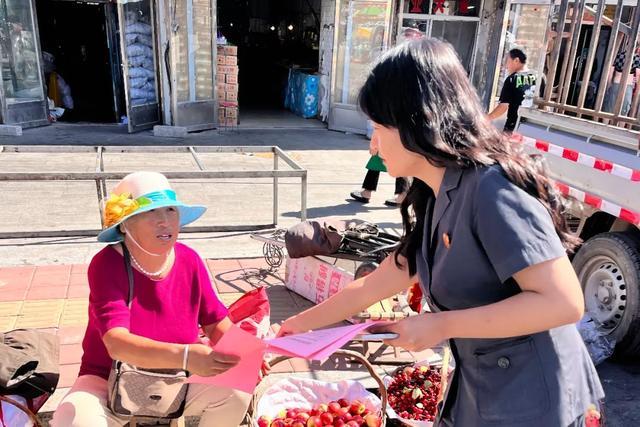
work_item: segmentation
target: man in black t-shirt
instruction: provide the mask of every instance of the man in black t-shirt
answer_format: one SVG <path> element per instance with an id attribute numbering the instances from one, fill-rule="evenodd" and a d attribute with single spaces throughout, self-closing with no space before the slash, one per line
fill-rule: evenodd
<path id="1" fill-rule="evenodd" d="M 505 79 L 499 99 L 499 103 L 489 115 L 490 119 L 494 120 L 500 118 L 506 113 L 507 117 L 504 127 L 504 132 L 512 132 L 515 128 L 518 118 L 518 110 L 520 106 L 531 107 L 536 88 L 536 75 L 526 69 L 526 55 L 521 49 L 511 49 L 507 56 L 506 66 L 509 76 Z"/>

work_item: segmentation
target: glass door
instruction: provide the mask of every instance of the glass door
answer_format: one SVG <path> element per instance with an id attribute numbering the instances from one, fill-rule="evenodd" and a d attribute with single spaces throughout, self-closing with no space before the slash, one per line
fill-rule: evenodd
<path id="1" fill-rule="evenodd" d="M 216 0 L 163 0 L 158 2 L 162 19 L 161 38 L 164 52 L 162 56 L 165 86 L 165 92 L 170 93 L 171 120 L 173 125 L 185 127 L 190 131 L 194 131 L 215 128 L 217 119 L 217 112 L 215 64 L 217 60 L 216 45 Z"/>
<path id="2" fill-rule="evenodd" d="M 402 0 L 396 43 L 400 43 L 408 39 L 424 36 L 438 38 L 451 44 L 458 55 L 462 64 L 471 76 L 475 59 L 475 44 L 480 19 L 479 14 L 482 7 L 482 0 Z"/>
<path id="3" fill-rule="evenodd" d="M 48 124 L 48 108 L 42 80 L 41 55 L 37 22 L 35 18 L 35 7 L 34 0 L 0 0 L 0 77 L 2 81 L 0 88 L 0 97 L 2 101 L 2 123 L 20 125 L 25 128 L 44 125 Z"/>
<path id="4" fill-rule="evenodd" d="M 124 83 L 128 116 L 128 128 L 130 133 L 151 128 L 160 122 L 160 113 L 157 83 L 156 47 L 154 25 L 154 13 L 151 0 L 119 0 L 118 5 L 118 12 Z"/>
<path id="5" fill-rule="evenodd" d="M 329 116 L 329 129 L 365 134 L 367 129 L 367 121 L 364 115 L 358 111 L 356 103 L 359 91 L 366 80 L 367 74 L 372 64 L 376 59 L 388 46 L 392 0 L 338 0 L 336 7 L 336 21 L 332 81 L 331 106 Z"/>
<path id="6" fill-rule="evenodd" d="M 535 71 L 542 76 L 547 56 L 551 54 L 552 40 L 545 46 L 546 35 L 549 16 L 549 2 L 542 0 L 536 1 L 532 0 L 522 1 L 517 0 L 509 3 L 508 19 L 503 36 L 503 41 L 501 53 L 498 57 L 499 63 L 496 68 L 498 76 L 494 81 L 492 101 L 492 109 L 497 101 L 504 81 L 508 75 L 505 63 L 506 53 L 513 48 L 523 49 L 527 56 L 527 66 L 531 71 Z"/>

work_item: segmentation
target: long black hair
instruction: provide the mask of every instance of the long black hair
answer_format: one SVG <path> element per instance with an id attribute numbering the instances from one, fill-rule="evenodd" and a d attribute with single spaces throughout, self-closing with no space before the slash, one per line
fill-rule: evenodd
<path id="1" fill-rule="evenodd" d="M 499 164 L 510 181 L 540 201 L 551 215 L 556 231 L 568 251 L 574 250 L 581 240 L 569 232 L 562 211 L 561 200 L 548 176 L 540 157 L 529 156 L 507 139 L 490 121 L 454 50 L 448 43 L 432 38 L 426 38 L 404 43 L 386 52 L 373 67 L 359 95 L 359 107 L 370 119 L 383 126 L 397 129 L 404 148 L 422 155 L 435 167 L 467 168 Z M 400 267 L 399 254 L 407 258 L 410 274 L 416 274 L 415 253 L 421 242 L 428 199 L 434 197 L 433 191 L 422 181 L 415 179 L 401 207 L 404 232 L 399 249 L 396 253 L 396 262 Z"/>

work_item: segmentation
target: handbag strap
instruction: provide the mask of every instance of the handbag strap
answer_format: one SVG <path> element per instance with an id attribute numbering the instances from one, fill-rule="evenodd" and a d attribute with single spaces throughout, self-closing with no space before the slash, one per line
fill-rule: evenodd
<path id="1" fill-rule="evenodd" d="M 130 254 L 124 242 L 122 242 L 123 256 L 126 271 L 128 277 L 129 291 L 127 304 L 130 311 L 133 298 L 134 286 L 134 280 Z"/>

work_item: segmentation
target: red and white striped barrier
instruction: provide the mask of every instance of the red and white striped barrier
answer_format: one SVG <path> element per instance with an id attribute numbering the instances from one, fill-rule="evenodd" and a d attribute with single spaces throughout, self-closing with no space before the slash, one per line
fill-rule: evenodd
<path id="1" fill-rule="evenodd" d="M 566 197 L 570 197 L 602 211 L 629 222 L 637 226 L 640 226 L 640 213 L 627 209 L 601 198 L 582 191 L 568 185 L 556 181 L 555 184 L 556 188 Z"/>
<path id="2" fill-rule="evenodd" d="M 614 175 L 630 181 L 640 182 L 640 170 L 633 169 L 601 159 L 570 149 L 566 148 L 541 140 L 514 133 L 511 138 L 512 141 L 522 143 L 537 150 L 557 156 L 576 163 L 582 164 L 600 171 Z"/>

